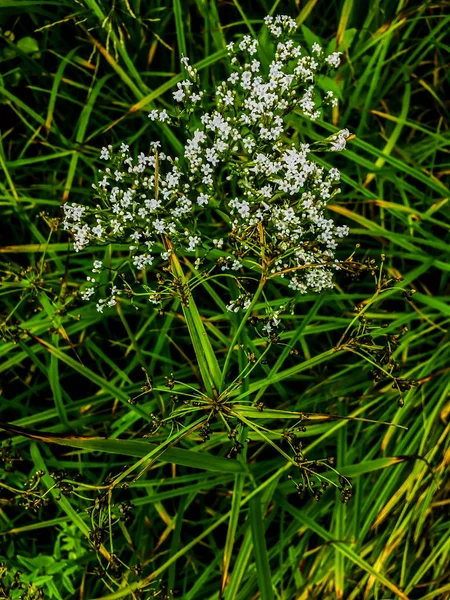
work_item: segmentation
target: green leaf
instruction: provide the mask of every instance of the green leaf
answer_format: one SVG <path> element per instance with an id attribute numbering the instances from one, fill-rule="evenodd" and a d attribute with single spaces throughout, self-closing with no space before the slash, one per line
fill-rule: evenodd
<path id="1" fill-rule="evenodd" d="M 26 36 L 17 41 L 17 45 L 18 49 L 27 54 L 31 54 L 39 52 L 39 46 L 37 40 L 28 36 Z"/>
<path id="2" fill-rule="evenodd" d="M 325 92 L 332 91 L 336 96 L 338 98 L 342 101 L 343 99 L 342 88 L 338 85 L 337 80 L 327 76 L 322 77 L 317 83 L 320 88 Z"/>
<path id="3" fill-rule="evenodd" d="M 140 441 L 103 438 L 67 436 L 56 436 L 50 433 L 35 432 L 16 426 L 0 422 L 0 428 L 15 434 L 24 436 L 32 439 L 87 451 L 104 452 L 124 456 L 143 458 L 153 451 L 157 452 L 159 448 L 157 445 Z M 178 448 L 161 449 L 161 461 L 205 470 L 230 473 L 241 473 L 246 472 L 241 463 L 205 453 L 201 453 Z"/>
<path id="4" fill-rule="evenodd" d="M 259 592 L 261 600 L 274 600 L 275 598 L 272 585 L 272 581 L 266 543 L 265 536 L 265 529 L 261 505 L 261 497 L 259 495 L 252 498 L 249 503 L 249 517 L 253 543 L 253 550 L 255 558 L 256 572 Z"/>
<path id="5" fill-rule="evenodd" d="M 189 292 L 188 302 L 182 303 L 182 308 L 186 321 L 191 339 L 202 376 L 203 382 L 208 393 L 213 397 L 213 390 L 219 390 L 221 379 L 221 373 L 217 358 L 210 341 L 192 294 Z M 171 264 L 174 274 L 181 279 L 182 283 L 186 283 L 186 279 L 178 258 L 173 252 L 171 255 Z"/>
<path id="6" fill-rule="evenodd" d="M 311 31 L 307 26 L 302 24 L 301 27 L 301 31 L 304 39 L 309 48 L 311 48 L 315 42 L 321 46 L 322 46 L 322 40 Z"/>
<path id="7" fill-rule="evenodd" d="M 224 549 L 222 576 L 221 591 L 222 595 L 227 583 L 228 575 L 230 567 L 239 519 L 240 512 L 240 508 L 245 480 L 242 474 L 235 475 L 231 509 Z"/>
<path id="8" fill-rule="evenodd" d="M 179 58 L 187 55 L 186 43 L 185 36 L 185 29 L 184 25 L 182 5 L 180 0 L 173 0 L 173 10 L 175 19 L 176 31 L 177 42 L 178 44 Z"/>

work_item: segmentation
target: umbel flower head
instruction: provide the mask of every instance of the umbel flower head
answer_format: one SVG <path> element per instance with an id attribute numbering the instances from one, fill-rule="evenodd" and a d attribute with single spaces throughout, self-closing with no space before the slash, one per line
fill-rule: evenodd
<path id="1" fill-rule="evenodd" d="M 267 51 L 259 54 L 258 40 L 246 34 L 239 42 L 228 45 L 232 73 L 217 86 L 212 97 L 200 89 L 198 73 L 185 56 L 181 61 L 186 77 L 173 92 L 174 110 L 152 110 L 148 117 L 162 128 L 174 126 L 185 135 L 183 151 L 177 156 L 170 156 L 161 141 L 152 141 L 148 152 L 134 157 L 125 143 L 117 151 L 110 146 L 103 148 L 100 157 L 107 163 L 94 187 L 97 201 L 91 206 L 65 204 L 63 228 L 72 234 L 76 252 L 92 245 L 120 244 L 122 250 L 108 267 L 113 274 L 111 286 L 97 304 L 98 310 L 115 305 L 117 296 L 129 285 L 123 278 L 127 265 L 136 283 L 142 270 L 149 272 L 149 287 L 142 288 L 152 302 L 159 303 L 164 296 L 151 286 L 151 272 L 167 264 L 171 253 L 192 258 L 195 266 L 231 274 L 237 281 L 257 272 L 266 279 L 285 278 L 289 287 L 298 292 L 320 291 L 332 286 L 333 272 L 340 267 L 334 256 L 338 240 L 349 232 L 346 226 L 338 226 L 325 214 L 327 202 L 339 191 L 340 172 L 335 168 L 326 169 L 315 162 L 313 152 L 343 150 L 350 133 L 345 129 L 317 143 L 292 143 L 287 118 L 291 112 L 313 121 L 321 115 L 322 107 L 338 104 L 333 92 L 321 92 L 316 84 L 319 77 L 337 68 L 340 62 L 340 52 L 327 55 L 317 43 L 309 52 L 295 40 L 296 22 L 288 16 L 267 16 L 264 22 L 273 40 L 272 58 L 267 60 Z M 88 299 L 95 295 L 98 286 L 96 276 L 106 265 L 96 258 L 83 298 Z M 246 307 L 246 299 L 242 297 L 230 302 L 229 309 L 235 311 Z"/>

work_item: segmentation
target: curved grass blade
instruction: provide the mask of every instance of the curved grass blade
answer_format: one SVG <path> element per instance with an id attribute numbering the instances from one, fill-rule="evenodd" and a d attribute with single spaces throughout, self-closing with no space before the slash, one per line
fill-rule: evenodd
<path id="1" fill-rule="evenodd" d="M 58 435 L 45 432 L 37 432 L 10 424 L 0 422 L 0 428 L 11 433 L 47 443 L 51 443 L 87 451 L 103 452 L 138 458 L 143 458 L 153 451 L 157 452 L 159 446 L 145 442 L 133 440 L 124 440 L 108 438 Z M 230 461 L 224 458 L 178 448 L 167 448 L 160 459 L 162 461 L 203 470 L 230 473 L 245 473 L 244 467 L 238 461 Z"/>

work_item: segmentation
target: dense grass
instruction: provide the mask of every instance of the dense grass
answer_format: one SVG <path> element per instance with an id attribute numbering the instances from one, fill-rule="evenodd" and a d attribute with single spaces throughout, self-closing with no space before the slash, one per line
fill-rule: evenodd
<path id="1" fill-rule="evenodd" d="M 449 431 L 449 213 L 448 48 L 449 2 L 315 0 L 274 7 L 266 2 L 158 1 L 121 0 L 113 4 L 99 0 L 47 2 L 0 0 L 1 51 L 0 229 L 2 422 L 8 423 L 1 454 L 8 470 L 0 475 L 0 591 L 4 597 L 19 598 L 14 579 L 30 583 L 28 598 L 159 598 L 208 599 L 415 599 L 450 598 L 448 493 Z M 147 440 L 152 413 L 164 418 L 170 409 L 170 393 L 165 386 L 173 372 L 179 391 L 197 383 L 193 353 L 179 301 L 166 305 L 164 315 L 144 304 L 139 312 L 128 302 L 102 315 L 76 297 L 92 256 L 88 250 L 75 256 L 58 224 L 62 202 L 89 203 L 103 144 L 125 142 L 146 148 L 152 138 L 163 135 L 175 154 L 184 138 L 158 131 L 146 117 L 150 107 L 165 107 L 179 78 L 178 58 L 186 52 L 199 67 L 204 87 L 209 87 L 226 72 L 224 45 L 245 32 L 259 31 L 264 16 L 271 10 L 296 16 L 304 37 L 342 46 L 346 59 L 339 71 L 340 104 L 331 123 L 309 124 L 292 117 L 294 139 L 321 137 L 346 126 L 357 135 L 344 155 L 332 158 L 343 173 L 343 192 L 330 207 L 337 219 L 351 226 L 351 235 L 340 245 L 339 256 L 345 260 L 355 249 L 355 277 L 340 276 L 332 293 L 302 295 L 280 341 L 234 395 L 264 402 L 265 412 L 241 410 L 240 417 L 266 425 L 265 439 L 250 426 L 245 436 L 251 439 L 237 459 L 225 459 L 233 445 L 219 421 L 206 442 L 196 429 L 172 442 L 163 427 Z M 307 459 L 334 457 L 338 471 L 353 480 L 354 497 L 344 505 L 330 488 L 317 503 L 311 496 L 299 497 L 288 475 L 296 472 L 274 445 L 289 453 L 281 435 L 291 423 L 274 409 L 306 413 L 302 436 Z M 198 298 L 199 310 L 221 368 L 239 320 L 223 310 L 223 289 L 210 284 Z M 246 351 L 260 353 L 266 343 L 249 328 L 238 337 Z M 388 357 L 400 363 L 394 379 L 370 376 Z M 244 351 L 234 351 L 230 373 L 238 376 L 248 362 Z M 142 396 L 147 380 L 144 367 L 155 388 Z M 130 511 L 133 519 L 117 520 Z"/>

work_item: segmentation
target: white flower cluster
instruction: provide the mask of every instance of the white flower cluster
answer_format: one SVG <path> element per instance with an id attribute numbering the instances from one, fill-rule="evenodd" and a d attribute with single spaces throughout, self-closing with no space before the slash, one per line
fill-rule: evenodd
<path id="1" fill-rule="evenodd" d="M 319 291 L 332 286 L 332 274 L 339 266 L 334 257 L 338 239 L 348 234 L 347 228 L 337 226 L 325 216 L 326 203 L 338 192 L 339 171 L 334 168 L 327 170 L 314 161 L 314 151 L 342 151 L 350 134 L 343 130 L 320 142 L 293 144 L 285 116 L 292 111 L 314 121 L 321 115 L 321 106 L 336 105 L 337 99 L 331 91 L 321 95 L 316 85 L 317 77 L 340 64 L 340 52 L 327 56 L 317 43 L 309 53 L 292 38 L 297 26 L 289 16 L 266 17 L 265 22 L 275 41 L 275 53 L 267 67 L 258 58 L 258 41 L 247 35 L 239 42 L 228 46 L 232 67 L 230 76 L 216 87 L 213 107 L 202 108 L 206 93 L 199 89 L 198 73 L 185 57 L 181 60 L 188 79 L 178 83 L 173 98 L 184 107 L 170 115 L 167 110 L 152 110 L 149 115 L 151 121 L 165 123 L 185 119 L 189 134 L 181 156 L 174 158 L 163 152 L 160 141 L 152 141 L 150 152 L 133 157 L 125 143 L 115 153 L 110 145 L 102 149 L 100 157 L 110 164 L 100 172 L 99 183 L 94 187 L 101 203 L 92 207 L 66 203 L 63 227 L 73 235 L 75 251 L 79 251 L 91 244 L 99 245 L 114 242 L 128 245 L 128 265 L 133 273 L 168 262 L 167 240 L 177 254 L 194 254 L 197 265 L 206 263 L 237 275 L 258 265 L 268 278 L 279 276 L 288 280 L 289 287 L 298 292 Z M 98 311 L 114 304 L 121 290 L 113 284 L 107 297 L 97 303 Z M 234 312 L 249 305 L 248 297 L 244 295 L 228 304 L 228 309 Z M 98 282 L 90 275 L 89 286 L 81 295 L 86 299 L 92 298 Z M 150 288 L 149 299 L 156 303 L 161 296 Z M 93 273 L 101 271 L 101 263 L 95 261 Z"/>
<path id="2" fill-rule="evenodd" d="M 350 135 L 349 129 L 343 129 L 328 138 L 330 141 L 330 150 L 335 151 L 342 151 L 346 145 L 346 141 Z"/>
<path id="3" fill-rule="evenodd" d="M 269 15 L 265 17 L 264 21 L 270 32 L 275 38 L 279 38 L 283 33 L 290 35 L 296 32 L 297 26 L 295 20 L 288 16 L 284 15 L 279 15 L 275 17 Z"/>
<path id="4" fill-rule="evenodd" d="M 228 311 L 237 313 L 242 309 L 246 310 L 251 304 L 251 299 L 250 295 L 246 294 L 242 294 L 237 298 L 229 303 L 226 307 Z"/>

